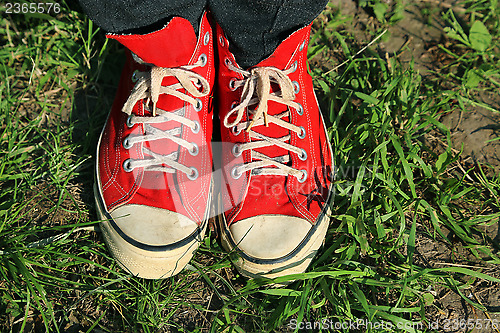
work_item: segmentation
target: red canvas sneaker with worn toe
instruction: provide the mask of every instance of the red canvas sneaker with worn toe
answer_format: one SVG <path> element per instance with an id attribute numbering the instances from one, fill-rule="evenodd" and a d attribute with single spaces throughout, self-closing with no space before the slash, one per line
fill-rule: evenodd
<path id="1" fill-rule="evenodd" d="M 224 212 L 219 219 L 223 245 L 227 250 L 235 253 L 234 264 L 243 275 L 250 277 L 265 277 L 272 278 L 305 271 L 324 239 L 329 223 L 332 177 L 332 151 L 314 91 L 311 77 L 307 72 L 307 47 L 310 31 L 310 25 L 297 31 L 282 42 L 272 55 L 247 71 L 240 68 L 229 50 L 228 42 L 221 28 L 217 26 L 217 38 L 219 62 L 218 89 L 218 103 L 223 145 L 223 182 L 221 197 Z"/>
<path id="2" fill-rule="evenodd" d="M 205 232 L 211 202 L 212 166 L 212 156 L 210 144 L 212 133 L 212 100 L 211 95 L 214 79 L 214 57 L 211 25 L 205 13 L 201 22 L 198 39 L 189 21 L 179 17 L 173 18 L 163 30 L 144 35 L 108 35 L 108 37 L 117 40 L 130 50 L 111 112 L 101 135 L 97 151 L 95 194 L 102 232 L 112 254 L 123 268 L 137 276 L 152 279 L 169 277 L 181 271 L 190 260 Z"/>

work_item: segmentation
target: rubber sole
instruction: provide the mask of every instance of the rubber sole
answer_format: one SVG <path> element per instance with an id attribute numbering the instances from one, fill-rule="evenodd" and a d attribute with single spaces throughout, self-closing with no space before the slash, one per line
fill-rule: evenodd
<path id="1" fill-rule="evenodd" d="M 232 237 L 226 222 L 224 214 L 219 215 L 217 219 L 221 237 L 221 244 L 227 251 L 235 254 L 230 258 L 240 274 L 249 278 L 267 278 L 271 279 L 288 275 L 302 273 L 304 273 L 324 241 L 329 224 L 329 218 L 331 210 L 328 203 L 325 209 L 319 217 L 316 223 L 301 243 L 292 251 L 286 255 L 279 258 L 271 259 L 263 259 L 250 256 L 240 249 Z M 283 282 L 281 285 L 287 284 Z M 289 283 L 294 280 L 286 282 Z"/>
<path id="2" fill-rule="evenodd" d="M 208 220 L 204 221 L 200 227 L 196 230 L 196 233 L 191 235 L 184 240 L 177 243 L 180 245 L 152 246 L 137 244 L 133 244 L 122 236 L 119 229 L 117 230 L 111 216 L 106 212 L 103 204 L 96 184 L 94 184 L 94 192 L 97 205 L 97 212 L 99 217 L 102 221 L 100 224 L 101 230 L 108 248 L 111 253 L 121 268 L 135 276 L 147 279 L 164 279 L 175 275 L 182 271 L 192 258 L 194 253 L 204 236 L 208 222 Z"/>

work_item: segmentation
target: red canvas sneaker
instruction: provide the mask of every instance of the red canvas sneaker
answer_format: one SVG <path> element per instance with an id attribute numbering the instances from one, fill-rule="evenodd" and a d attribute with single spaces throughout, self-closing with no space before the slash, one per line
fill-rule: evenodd
<path id="1" fill-rule="evenodd" d="M 325 127 L 313 89 L 312 79 L 307 72 L 307 47 L 310 31 L 310 25 L 297 31 L 282 42 L 272 55 L 247 71 L 240 68 L 229 50 L 228 42 L 221 28 L 217 26 L 217 38 L 219 62 L 218 89 L 218 103 L 223 145 L 223 164 L 222 173 L 225 180 L 221 195 L 224 212 L 219 219 L 223 246 L 229 251 L 236 253 L 235 265 L 242 274 L 249 277 L 266 277 L 271 278 L 305 271 L 324 239 L 329 222 L 332 174 L 332 153 Z"/>
<path id="2" fill-rule="evenodd" d="M 189 21 L 178 17 L 172 19 L 166 27 L 159 31 L 144 35 L 107 35 L 117 40 L 130 50 L 111 112 L 101 135 L 97 151 L 95 195 L 103 234 L 111 252 L 123 268 L 137 276 L 153 279 L 169 277 L 181 271 L 190 260 L 205 232 L 211 201 L 212 154 L 210 144 L 212 133 L 212 100 L 211 96 L 214 80 L 214 57 L 211 25 L 205 13 L 202 19 L 198 39 Z"/>

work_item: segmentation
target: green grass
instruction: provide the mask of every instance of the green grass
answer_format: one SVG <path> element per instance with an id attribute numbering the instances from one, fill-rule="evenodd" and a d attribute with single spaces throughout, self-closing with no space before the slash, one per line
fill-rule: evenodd
<path id="1" fill-rule="evenodd" d="M 452 149 L 450 130 L 438 121 L 442 114 L 479 105 L 494 110 L 477 97 L 480 92 L 498 93 L 500 78 L 500 11 L 496 0 L 467 1 L 460 3 L 465 12 L 440 11 L 451 43 L 439 43 L 439 53 L 448 60 L 443 68 L 425 77 L 414 71 L 412 63 L 403 66 L 396 57 L 383 58 L 371 48 L 357 55 L 358 50 L 371 41 L 357 41 L 343 26 L 352 19 L 331 8 L 315 23 L 309 56 L 323 58 L 324 66 L 310 66 L 318 92 L 324 97 L 323 111 L 329 120 L 329 132 L 338 169 L 332 218 L 326 242 L 307 273 L 266 281 L 242 279 L 232 268 L 228 256 L 213 237 L 207 237 L 188 268 L 178 276 L 160 281 L 147 281 L 126 275 L 109 255 L 99 234 L 84 229 L 98 225 L 92 194 L 94 153 L 97 139 L 113 99 L 122 63 L 122 51 L 115 43 L 107 42 L 102 33 L 75 7 L 62 4 L 61 13 L 49 19 L 16 15 L 1 17 L 0 90 L 0 331 L 53 331 L 150 332 L 165 331 L 260 332 L 293 329 L 290 323 L 329 321 L 343 323 L 358 320 L 385 321 L 410 328 L 412 323 L 430 323 L 441 306 L 436 300 L 441 290 L 457 293 L 480 314 L 486 308 L 468 294 L 489 286 L 500 287 L 498 243 L 484 228 L 499 222 L 500 176 L 487 165 L 462 166 L 460 153 Z M 424 261 L 419 243 L 425 241 L 444 246 L 451 254 L 446 266 Z M 364 6 L 376 6 L 381 23 L 371 33 L 374 39 L 390 24 L 400 20 L 402 3 L 393 6 L 395 12 L 367 0 Z M 298 280 L 281 289 L 272 288 L 269 283 Z M 454 264 L 459 256 L 466 257 L 469 265 Z M 326 71 L 344 61 L 345 65 L 334 71 Z"/>

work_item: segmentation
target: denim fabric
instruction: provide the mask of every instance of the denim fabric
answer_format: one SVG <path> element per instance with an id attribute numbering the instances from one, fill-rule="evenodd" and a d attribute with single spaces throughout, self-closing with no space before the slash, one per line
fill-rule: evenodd
<path id="1" fill-rule="evenodd" d="M 140 1 L 126 0 L 79 0 L 80 4 L 89 17 L 105 31 L 115 33 L 128 33 L 143 34 L 161 29 L 166 25 L 171 18 L 177 16 L 182 17 L 190 21 L 197 32 L 198 23 L 205 8 L 209 9 L 226 34 L 230 42 L 230 47 L 240 66 L 246 68 L 255 65 L 271 54 L 280 43 L 294 31 L 310 23 L 324 8 L 329 0 L 202 0 L 144 0 Z"/>

